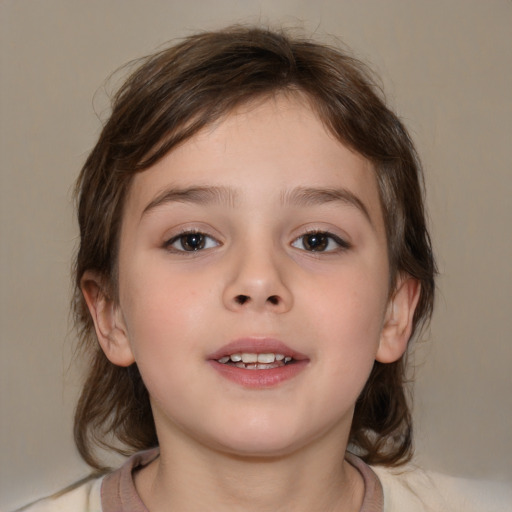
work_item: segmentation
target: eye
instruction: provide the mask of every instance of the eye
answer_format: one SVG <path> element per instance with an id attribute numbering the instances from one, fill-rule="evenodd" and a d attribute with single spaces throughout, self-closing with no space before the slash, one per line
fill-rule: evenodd
<path id="1" fill-rule="evenodd" d="M 350 244 L 336 235 L 326 232 L 316 231 L 302 235 L 293 241 L 292 246 L 296 248 L 311 252 L 333 252 L 340 249 L 349 249 Z"/>
<path id="2" fill-rule="evenodd" d="M 165 246 L 179 252 L 194 252 L 219 246 L 219 242 L 213 238 L 201 232 L 184 232 L 166 242 Z"/>

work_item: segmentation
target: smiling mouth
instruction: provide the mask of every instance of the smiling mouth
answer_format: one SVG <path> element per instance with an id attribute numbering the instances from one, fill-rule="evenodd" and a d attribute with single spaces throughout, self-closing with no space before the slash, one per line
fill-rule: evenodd
<path id="1" fill-rule="evenodd" d="M 310 360 L 307 356 L 291 348 L 280 340 L 270 337 L 255 336 L 238 339 L 224 346 L 208 356 L 207 359 L 211 366 L 224 378 L 247 389 L 266 389 L 273 388 L 296 377 L 308 367 Z"/>
<path id="2" fill-rule="evenodd" d="M 243 369 L 252 370 L 265 370 L 283 367 L 284 366 L 295 362 L 291 356 L 277 353 L 235 353 L 224 356 L 216 360 L 218 363 Z"/>

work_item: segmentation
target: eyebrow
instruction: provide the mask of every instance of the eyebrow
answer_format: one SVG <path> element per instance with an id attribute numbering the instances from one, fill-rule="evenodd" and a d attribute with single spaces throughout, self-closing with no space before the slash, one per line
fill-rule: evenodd
<path id="1" fill-rule="evenodd" d="M 189 203 L 200 205 L 205 205 L 214 203 L 219 204 L 227 204 L 234 207 L 238 193 L 234 190 L 227 187 L 209 187 L 196 186 L 185 188 L 170 188 L 165 190 L 156 196 L 144 209 L 141 216 L 158 207 L 165 204 L 174 202 Z"/>
<path id="2" fill-rule="evenodd" d="M 199 205 L 218 204 L 226 204 L 234 208 L 238 197 L 238 192 L 230 187 L 214 186 L 210 187 L 198 186 L 184 188 L 174 187 L 166 189 L 156 196 L 144 209 L 141 216 L 162 205 L 173 202 L 190 203 Z M 373 227 L 373 223 L 368 210 L 363 202 L 352 192 L 344 188 L 331 188 L 298 187 L 282 192 L 280 200 L 283 205 L 291 205 L 305 208 L 333 202 L 339 202 L 357 208 L 366 218 Z"/>
<path id="3" fill-rule="evenodd" d="M 352 192 L 344 188 L 325 188 L 303 187 L 298 187 L 283 193 L 281 197 L 283 204 L 290 204 L 301 207 L 308 207 L 320 205 L 331 202 L 339 202 L 357 208 L 366 218 L 373 227 L 373 222 L 367 208 L 361 199 Z"/>

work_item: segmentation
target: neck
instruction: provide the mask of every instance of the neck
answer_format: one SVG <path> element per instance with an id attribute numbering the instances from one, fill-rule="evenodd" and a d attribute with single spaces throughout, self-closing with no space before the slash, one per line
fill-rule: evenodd
<path id="1" fill-rule="evenodd" d="M 136 475 L 136 487 L 147 508 L 153 512 L 172 510 L 178 512 L 188 512 L 213 509 L 217 512 L 227 512 L 243 510 L 249 512 L 276 512 L 281 511 L 308 512 L 312 510 L 326 512 L 354 512 L 360 510 L 364 491 L 362 479 L 357 470 L 344 460 L 346 444 L 343 440 L 333 440 L 319 439 L 310 445 L 285 455 L 270 457 L 257 457 L 239 456 L 212 450 L 200 444 L 185 445 L 182 441 L 171 443 L 161 443 L 165 448 L 161 450 L 160 457 Z"/>

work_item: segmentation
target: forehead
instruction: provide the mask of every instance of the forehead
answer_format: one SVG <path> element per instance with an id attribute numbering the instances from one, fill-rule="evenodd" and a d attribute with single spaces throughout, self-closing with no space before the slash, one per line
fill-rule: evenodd
<path id="1" fill-rule="evenodd" d="M 249 197 L 264 199 L 261 206 L 273 199 L 282 201 L 291 190 L 299 188 L 344 189 L 349 191 L 361 201 L 376 224 L 383 224 L 377 182 L 373 165 L 364 157 L 348 148 L 331 134 L 311 107 L 309 101 L 300 95 L 282 95 L 243 105 L 214 123 L 204 128 L 170 152 L 153 166 L 135 176 L 128 197 L 129 211 L 143 212 L 147 205 L 168 188 L 217 187 L 229 189 L 231 200 L 243 201 Z"/>

